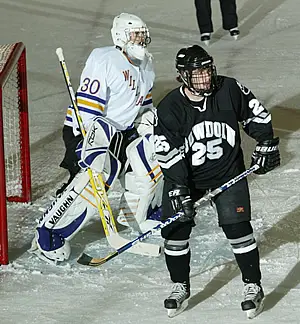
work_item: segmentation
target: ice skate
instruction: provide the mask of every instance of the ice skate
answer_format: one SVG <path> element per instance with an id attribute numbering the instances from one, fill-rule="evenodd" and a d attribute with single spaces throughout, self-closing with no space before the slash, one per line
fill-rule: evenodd
<path id="1" fill-rule="evenodd" d="M 229 35 L 235 39 L 233 40 L 237 40 L 240 34 L 240 32 L 238 28 L 236 27 L 231 29 L 230 29 L 229 33 L 231 34 Z"/>
<path id="2" fill-rule="evenodd" d="M 44 261 L 49 264 L 57 266 L 57 262 L 53 260 L 51 260 L 44 255 L 43 254 L 39 249 L 36 241 L 36 237 L 35 236 L 31 243 L 31 247 L 26 251 L 36 256 L 40 259 Z"/>
<path id="3" fill-rule="evenodd" d="M 211 34 L 209 33 L 204 33 L 202 34 L 201 35 L 201 41 L 207 46 L 209 46 L 210 41 L 211 37 Z"/>
<path id="4" fill-rule="evenodd" d="M 190 295 L 190 289 L 189 284 L 185 283 L 175 283 L 172 288 L 172 292 L 164 302 L 164 307 L 167 309 L 168 313 L 168 317 L 172 318 L 172 317 L 176 316 L 182 312 L 187 308 L 188 304 L 188 299 Z"/>
<path id="5" fill-rule="evenodd" d="M 255 317 L 260 313 L 262 312 L 263 308 L 263 304 L 264 294 L 263 290 L 261 286 L 255 283 L 248 283 L 250 284 L 245 284 L 244 291 L 244 300 L 241 304 L 242 310 L 247 312 L 247 316 L 250 320 L 251 319 Z"/>

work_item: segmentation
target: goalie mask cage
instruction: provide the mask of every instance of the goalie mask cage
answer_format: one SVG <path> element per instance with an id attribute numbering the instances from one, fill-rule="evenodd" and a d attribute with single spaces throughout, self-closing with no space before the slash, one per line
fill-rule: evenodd
<path id="1" fill-rule="evenodd" d="M 16 43 L 14 44 L 0 45 L 0 264 L 8 264 L 8 237 L 7 214 L 7 201 L 12 202 L 29 202 L 31 198 L 30 156 L 29 151 L 29 134 L 28 111 L 27 83 L 26 68 L 26 53 L 24 43 Z"/>

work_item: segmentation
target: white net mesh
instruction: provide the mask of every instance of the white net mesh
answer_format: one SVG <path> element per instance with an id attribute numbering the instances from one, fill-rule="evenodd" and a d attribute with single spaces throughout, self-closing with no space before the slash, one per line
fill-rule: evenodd
<path id="1" fill-rule="evenodd" d="M 2 87 L 2 104 L 3 123 L 4 145 L 5 165 L 7 197 L 16 196 L 22 196 L 22 173 L 20 157 L 21 146 L 20 143 L 20 102 L 18 68 L 18 64 L 15 65 L 10 72 L 8 77 Z M 0 45 L 0 73 L 2 72 L 14 47 L 14 44 L 10 45 Z"/>
<path id="2" fill-rule="evenodd" d="M 8 44 L 6 45 L 0 45 L 0 73 L 1 73 L 4 67 L 7 62 L 9 57 L 13 50 L 15 44 Z"/>

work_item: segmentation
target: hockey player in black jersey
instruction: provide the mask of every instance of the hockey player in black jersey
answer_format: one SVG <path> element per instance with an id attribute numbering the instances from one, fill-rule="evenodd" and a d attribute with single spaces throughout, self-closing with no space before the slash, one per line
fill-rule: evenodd
<path id="1" fill-rule="evenodd" d="M 155 129 L 156 153 L 165 178 L 163 198 L 163 217 L 167 218 L 180 211 L 185 212 L 181 219 L 162 229 L 162 236 L 165 240 L 165 258 L 167 267 L 174 285 L 171 293 L 164 303 L 169 315 L 174 316 L 187 307 L 187 300 L 190 295 L 190 258 L 189 239 L 194 222 L 195 211 L 193 203 L 207 191 L 218 187 L 245 170 L 239 127 L 240 123 L 245 132 L 258 142 L 252 157 L 252 165 L 258 164 L 260 168 L 255 173 L 264 174 L 280 165 L 279 138 L 274 138 L 270 114 L 256 98 L 250 90 L 233 78 L 218 75 L 212 57 L 199 45 L 180 49 L 176 57 L 176 66 L 179 79 L 183 84 L 166 95 L 157 108 L 158 120 Z M 219 224 L 229 241 L 241 272 L 244 285 L 244 299 L 241 304 L 242 310 L 247 312 L 249 319 L 255 316 L 262 310 L 264 293 L 261 284 L 261 274 L 259 262 L 259 253 L 250 221 L 251 214 L 248 184 L 245 178 L 214 198 L 217 211 Z"/>

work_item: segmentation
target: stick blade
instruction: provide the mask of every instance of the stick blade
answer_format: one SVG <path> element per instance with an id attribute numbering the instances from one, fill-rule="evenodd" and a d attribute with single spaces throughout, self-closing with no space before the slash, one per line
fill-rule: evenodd
<path id="1" fill-rule="evenodd" d="M 94 258 L 84 253 L 82 253 L 80 257 L 77 260 L 78 263 L 82 265 L 90 266 L 95 267 L 99 266 L 105 263 L 109 260 L 119 254 L 116 252 L 115 252 L 104 258 Z"/>
<path id="2" fill-rule="evenodd" d="M 162 247 L 159 245 L 149 243 L 139 242 L 138 243 L 131 246 L 127 251 L 131 253 L 148 256 L 152 256 L 157 257 L 161 255 Z M 110 246 L 117 250 L 118 249 L 127 244 L 131 241 L 119 235 L 119 233 L 115 233 L 117 234 L 111 234 L 111 235 L 107 237 L 108 243 L 109 241 Z"/>
<path id="3" fill-rule="evenodd" d="M 92 257 L 84 253 L 83 252 L 77 260 L 78 263 L 84 265 L 90 265 L 90 264 L 93 259 Z"/>

